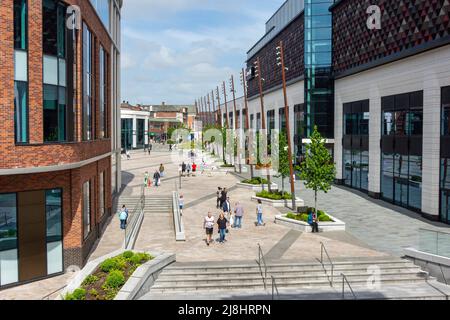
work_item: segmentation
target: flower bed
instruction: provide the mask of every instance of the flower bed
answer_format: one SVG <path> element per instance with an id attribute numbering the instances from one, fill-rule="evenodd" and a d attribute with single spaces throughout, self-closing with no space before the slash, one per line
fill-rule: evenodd
<path id="1" fill-rule="evenodd" d="M 270 192 L 264 190 L 256 194 L 257 197 L 272 200 L 292 200 L 292 195 L 289 193 L 280 191 L 274 192 L 275 191 Z"/>
<path id="2" fill-rule="evenodd" d="M 262 184 L 266 185 L 268 184 L 268 180 L 260 177 L 256 177 L 252 179 L 243 180 L 242 183 L 247 184 L 258 185 L 262 185 Z"/>
<path id="3" fill-rule="evenodd" d="M 107 259 L 101 263 L 97 269 L 91 275 L 87 276 L 80 287 L 72 292 L 65 295 L 63 300 L 113 300 L 121 289 L 137 268 L 148 261 L 153 259 L 153 257 L 145 253 L 134 253 L 131 251 L 127 251 L 122 254 L 112 258 Z"/>
<path id="4" fill-rule="evenodd" d="M 314 210 L 313 208 L 309 208 L 305 211 L 300 213 L 289 213 L 286 215 L 286 219 L 287 218 L 299 221 L 308 222 L 309 211 L 310 212 Z M 318 210 L 317 209 L 319 223 L 320 222 L 334 222 L 332 218 L 325 213 L 324 211 Z"/>

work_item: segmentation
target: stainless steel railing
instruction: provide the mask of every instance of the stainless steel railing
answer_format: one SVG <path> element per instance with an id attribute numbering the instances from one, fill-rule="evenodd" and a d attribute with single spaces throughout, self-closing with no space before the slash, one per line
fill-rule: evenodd
<path id="1" fill-rule="evenodd" d="M 256 261 L 259 267 L 264 286 L 264 289 L 268 288 L 267 287 L 266 281 L 267 279 L 267 266 L 262 249 L 261 245 L 258 242 L 258 260 Z M 264 273 L 263 270 L 263 265 L 264 267 Z"/>
<path id="2" fill-rule="evenodd" d="M 357 297 L 352 288 L 350 283 L 345 275 L 343 273 L 341 274 L 342 278 L 342 299 L 345 300 L 345 283 L 348 286 L 352 294 L 354 299 L 357 300 Z"/>
<path id="3" fill-rule="evenodd" d="M 279 298 L 279 292 L 277 284 L 274 276 L 271 276 L 272 284 L 272 300 L 276 300 L 274 299 L 275 297 L 275 291 L 277 295 L 278 300 Z"/>
<path id="4" fill-rule="evenodd" d="M 128 248 L 132 239 L 132 236 L 134 233 L 138 223 L 141 217 L 144 213 L 145 203 L 145 187 L 141 185 L 141 194 L 138 202 L 133 209 L 129 215 L 126 227 L 125 226 L 124 248 Z"/>
<path id="5" fill-rule="evenodd" d="M 324 244 L 321 241 L 321 256 L 320 261 L 330 283 L 330 286 L 333 287 L 334 281 L 334 271 L 335 267 L 333 261 L 332 261 Z M 324 259 L 324 252 L 328 259 L 329 263 L 331 266 L 331 279 L 330 276 L 328 275 L 328 271 L 325 266 Z"/>

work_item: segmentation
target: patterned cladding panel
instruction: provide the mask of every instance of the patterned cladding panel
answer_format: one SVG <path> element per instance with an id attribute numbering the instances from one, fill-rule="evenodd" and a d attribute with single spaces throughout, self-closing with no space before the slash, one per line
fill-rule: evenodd
<path id="1" fill-rule="evenodd" d="M 349 70 L 378 60 L 427 43 L 439 40 L 446 37 L 450 37 L 450 0 L 345 0 L 333 10 L 333 32 L 334 52 L 333 57 L 334 73 L 339 74 Z M 366 11 L 370 5 L 378 5 L 381 10 L 381 30 L 368 30 L 366 23 L 369 16 Z"/>

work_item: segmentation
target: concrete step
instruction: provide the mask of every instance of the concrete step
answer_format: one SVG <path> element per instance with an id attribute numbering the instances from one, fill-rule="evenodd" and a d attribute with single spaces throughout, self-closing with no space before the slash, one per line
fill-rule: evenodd
<path id="1" fill-rule="evenodd" d="M 166 281 L 172 281 L 188 279 L 188 280 L 199 281 L 208 280 L 211 278 L 211 274 L 197 273 L 172 273 L 162 272 L 157 280 Z M 276 278 L 283 277 L 289 277 L 296 276 L 294 277 L 311 276 L 321 276 L 325 274 L 324 269 L 313 269 L 315 270 L 285 271 L 286 270 L 278 271 L 269 271 L 268 276 L 272 275 Z M 226 278 L 240 279 L 255 278 L 261 278 L 261 272 L 254 270 L 256 271 L 247 271 L 238 273 L 232 272 L 220 272 L 220 275 Z M 393 273 L 411 272 L 412 273 L 420 273 L 420 268 L 399 268 L 394 267 L 390 268 L 383 268 L 381 271 L 381 275 Z M 342 272 L 346 275 L 360 274 L 367 275 L 367 269 L 351 268 L 343 270 L 335 270 L 335 276 L 339 276 Z M 327 273 L 331 273 L 329 269 Z"/>
<path id="2" fill-rule="evenodd" d="M 167 285 L 156 283 L 149 292 L 155 293 L 158 292 L 162 293 L 179 292 L 194 291 L 201 290 L 222 291 L 230 289 L 263 289 L 264 287 L 262 279 L 258 282 L 249 282 L 237 281 L 225 283 L 221 283 L 218 286 L 218 282 L 194 284 L 175 284 Z M 330 284 L 327 278 L 322 279 L 298 280 L 285 282 L 281 281 L 277 282 L 278 289 L 287 288 L 323 287 L 329 287 Z M 420 277 L 407 275 L 405 276 L 387 276 L 380 279 L 380 284 L 399 285 L 417 283 L 426 283 L 424 279 Z M 348 280 L 353 285 L 359 285 L 361 286 L 367 284 L 367 276 L 363 277 L 355 277 Z M 339 281 L 334 284 L 338 285 Z M 271 286 L 269 282 L 267 286 Z"/>

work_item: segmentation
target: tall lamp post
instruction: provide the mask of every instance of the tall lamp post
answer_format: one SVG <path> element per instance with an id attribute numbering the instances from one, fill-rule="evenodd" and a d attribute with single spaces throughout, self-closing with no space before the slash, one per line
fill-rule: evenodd
<path id="1" fill-rule="evenodd" d="M 216 118 L 216 111 L 214 95 L 214 91 L 212 89 L 211 92 L 211 98 L 212 104 L 213 116 L 214 122 L 217 126 L 218 122 L 218 118 Z"/>
<path id="2" fill-rule="evenodd" d="M 235 93 L 236 93 L 234 83 L 234 79 L 233 75 L 231 75 L 230 82 L 230 92 L 232 93 L 234 109 L 234 132 L 236 133 L 238 129 L 238 121 L 236 104 L 236 100 Z M 240 157 L 241 156 L 237 155 L 239 158 L 239 172 L 242 173 L 242 169 L 241 164 Z M 234 154 L 234 146 L 233 148 L 233 156 Z M 234 169 L 236 173 L 236 166 Z M 235 137 L 235 140 L 237 140 L 237 137 Z"/>
<path id="3" fill-rule="evenodd" d="M 228 113 L 227 98 L 227 94 L 225 81 L 223 81 L 222 87 L 224 98 L 225 109 L 226 119 L 226 128 L 227 130 L 230 129 L 229 112 Z M 230 165 L 232 161 L 232 156 L 230 153 Z"/>
<path id="4" fill-rule="evenodd" d="M 209 113 L 209 118 L 208 116 L 209 120 L 208 121 L 211 126 L 213 123 L 212 118 L 211 105 L 209 93 L 207 95 L 207 101 Z"/>
<path id="5" fill-rule="evenodd" d="M 263 88 L 262 83 L 264 80 L 262 77 L 260 65 L 260 60 L 259 55 L 254 63 L 255 69 L 255 75 L 258 79 L 259 93 L 260 97 L 261 115 L 261 119 L 262 121 L 261 126 L 263 131 L 267 130 L 266 129 L 265 112 L 264 107 L 264 103 Z M 267 173 L 268 187 L 270 193 L 271 191 L 271 180 L 269 170 L 267 167 Z"/>
<path id="6" fill-rule="evenodd" d="M 216 97 L 218 102 L 219 118 L 219 122 L 221 130 L 223 128 L 223 124 L 222 113 L 220 103 L 220 95 L 219 88 L 217 85 L 216 90 Z M 226 162 L 225 155 L 225 147 L 222 139 L 221 145 L 222 143 L 222 151 L 223 161 Z"/>
<path id="7" fill-rule="evenodd" d="M 245 129 L 248 131 L 250 128 L 250 124 L 249 117 L 250 117 L 249 113 L 247 95 L 247 88 L 246 77 L 244 68 L 242 68 L 240 80 L 243 87 L 244 95 L 244 101 L 246 113 L 245 125 Z M 252 180 L 254 176 L 253 167 L 254 166 L 250 163 L 250 159 L 249 158 L 248 160 L 246 156 L 246 162 L 250 167 L 251 177 Z"/>
<path id="8" fill-rule="evenodd" d="M 290 130 L 289 113 L 286 84 L 286 70 L 289 69 L 285 67 L 284 56 L 284 50 L 283 41 L 280 41 L 280 45 L 276 48 L 277 54 L 277 66 L 281 67 L 283 88 L 284 102 L 285 106 L 285 110 L 286 132 L 287 130 L 286 136 L 288 143 L 288 156 L 290 175 L 290 179 L 292 199 L 292 208 L 295 212 L 296 208 L 295 185 L 294 178 L 294 174 L 292 154 L 292 146 Z"/>

